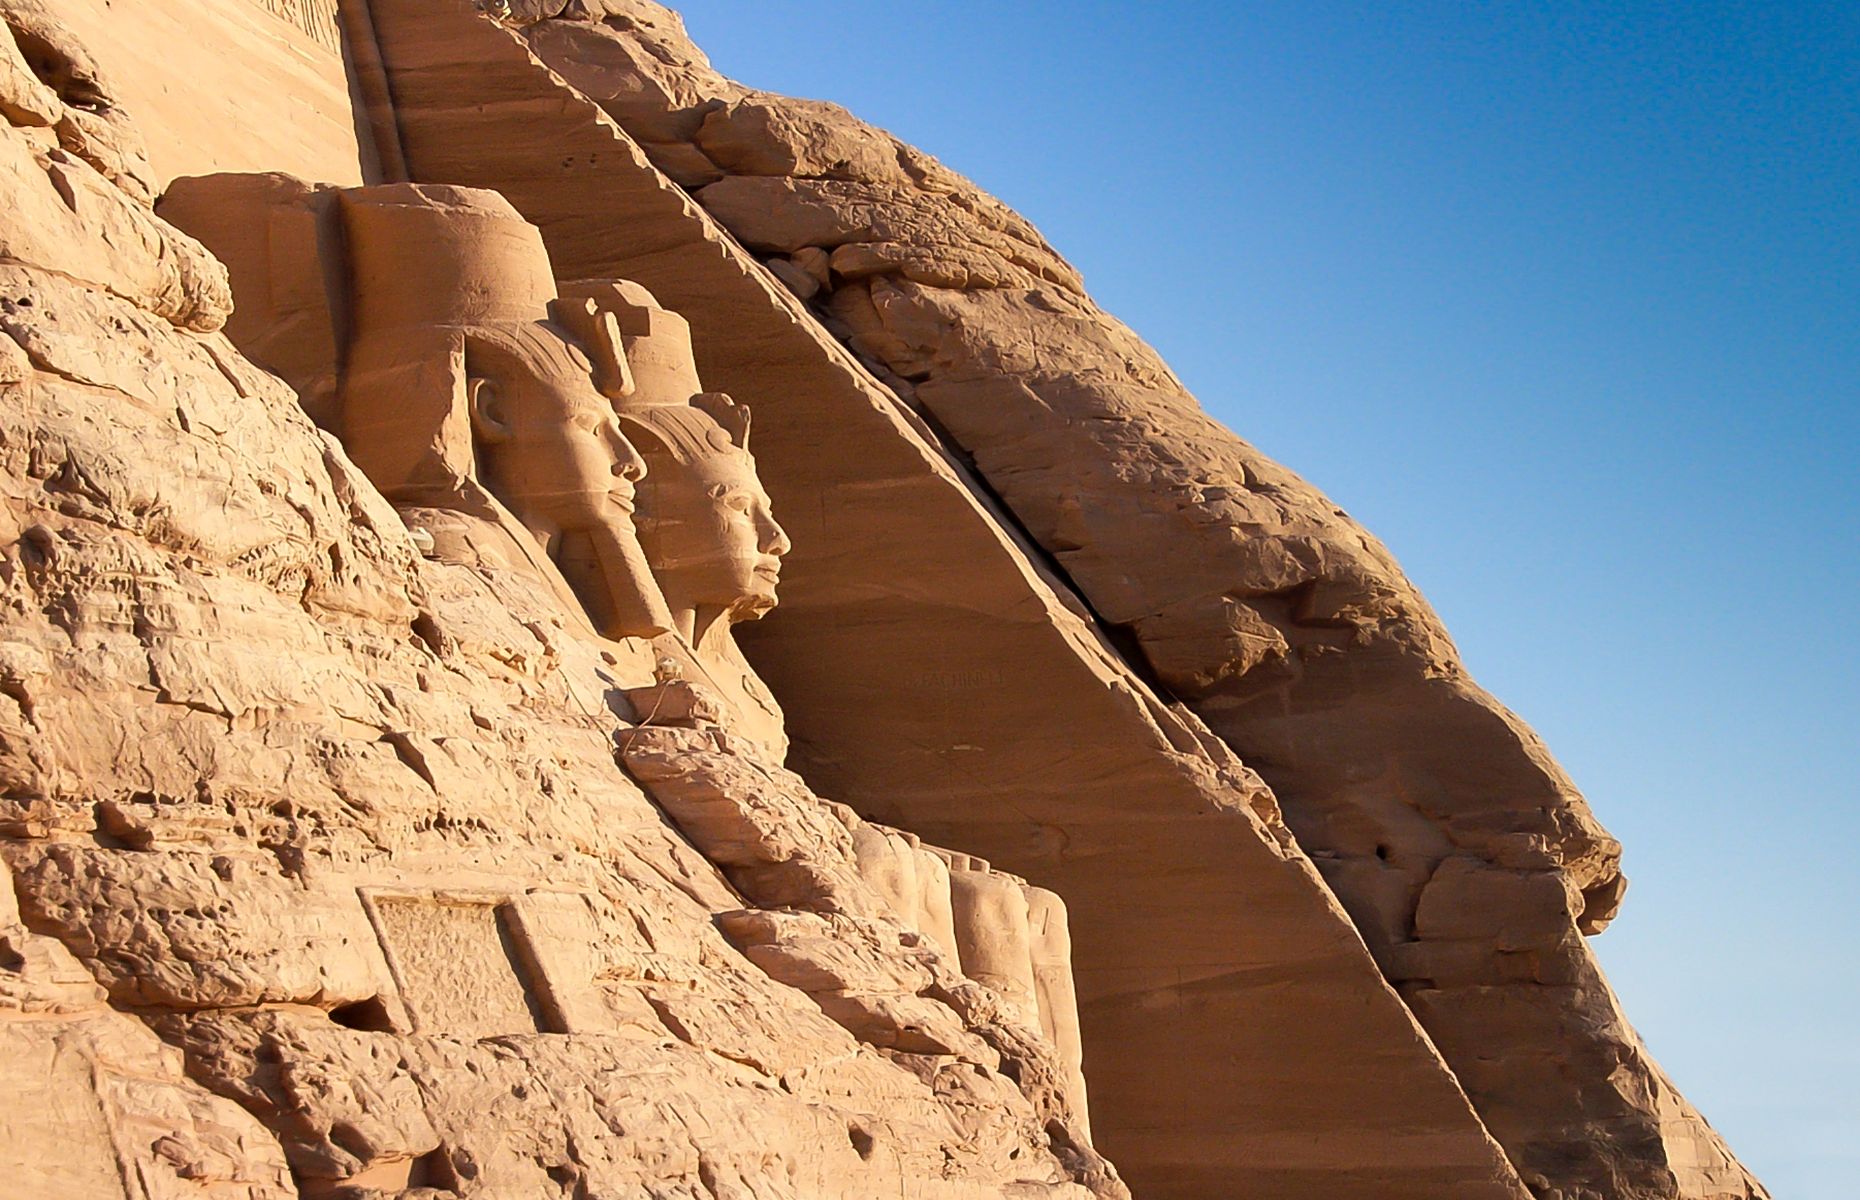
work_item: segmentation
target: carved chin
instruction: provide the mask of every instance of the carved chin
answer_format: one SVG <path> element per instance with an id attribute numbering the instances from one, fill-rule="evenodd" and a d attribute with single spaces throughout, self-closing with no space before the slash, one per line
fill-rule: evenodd
<path id="1" fill-rule="evenodd" d="M 768 581 L 767 588 L 748 593 L 731 606 L 731 616 L 736 621 L 753 620 L 759 618 L 777 606 L 778 601 L 773 588 L 773 581 Z"/>

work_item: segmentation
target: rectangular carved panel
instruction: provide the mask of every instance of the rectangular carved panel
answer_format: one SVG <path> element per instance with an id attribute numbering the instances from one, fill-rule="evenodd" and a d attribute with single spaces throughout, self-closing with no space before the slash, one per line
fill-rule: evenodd
<path id="1" fill-rule="evenodd" d="M 97 1200 L 128 1200 L 111 1130 L 99 1097 L 92 1063 L 80 1047 L 60 1043 L 60 1022 L 19 1020 L 0 1025 L 0 1141 L 0 1162 L 7 1165 L 0 1196 L 93 1197 Z"/>
<path id="2" fill-rule="evenodd" d="M 410 1018 L 419 1032 L 468 1037 L 550 1031 L 527 947 L 519 944 L 520 933 L 512 924 L 506 905 L 495 899 L 436 894 L 419 895 L 375 893 L 367 898 L 375 924 Z"/>

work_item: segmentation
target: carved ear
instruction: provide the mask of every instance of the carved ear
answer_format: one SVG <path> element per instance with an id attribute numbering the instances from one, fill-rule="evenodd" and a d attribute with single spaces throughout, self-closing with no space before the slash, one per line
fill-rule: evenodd
<path id="1" fill-rule="evenodd" d="M 728 394 L 716 392 L 703 392 L 692 397 L 691 404 L 711 417 L 729 434 L 738 448 L 746 451 L 750 425 L 750 411 L 748 407 L 735 401 Z"/>
<path id="2" fill-rule="evenodd" d="M 467 394 L 472 426 L 477 437 L 486 443 L 497 444 L 509 439 L 511 432 L 500 392 L 494 383 L 481 377 L 472 377 L 467 382 Z"/>

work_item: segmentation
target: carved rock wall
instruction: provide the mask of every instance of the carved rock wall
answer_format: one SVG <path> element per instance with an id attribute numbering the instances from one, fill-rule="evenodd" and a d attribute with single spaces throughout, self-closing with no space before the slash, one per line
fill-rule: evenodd
<path id="1" fill-rule="evenodd" d="M 275 170 L 338 183 L 359 183 L 373 162 L 372 150 L 360 136 L 344 65 L 328 33 L 315 39 L 267 10 L 295 8 L 308 12 L 333 6 L 322 0 L 50 0 L 47 11 L 110 79 L 113 93 L 134 116 L 159 181 L 215 171 Z"/>
<path id="2" fill-rule="evenodd" d="M 1120 1197 L 1125 1190 L 1086 1142 L 1065 1066 L 1030 1014 L 956 972 L 861 876 L 850 817 L 714 732 L 635 728 L 627 689 L 648 685 L 653 654 L 641 644 L 599 642 L 522 577 L 425 561 L 397 516 L 281 382 L 250 365 L 219 331 L 229 309 L 225 273 L 198 244 L 154 216 L 134 176 L 115 183 L 117 140 L 63 120 L 58 79 L 0 72 L 0 200 L 13 215 L 0 239 L 0 1025 L 8 1053 L 4 1149 L 9 1181 L 43 1197 L 529 1196 Z M 701 821 L 683 831 L 619 763 L 672 740 L 680 780 L 708 771 L 715 802 L 747 815 L 774 804 L 772 877 L 819 881 L 771 910 L 700 851 Z M 87 110 L 122 115 L 100 76 L 85 83 Z"/>
<path id="3" fill-rule="evenodd" d="M 1106 642 L 1085 608 L 1011 531 L 926 425 L 882 386 L 687 196 L 650 167 L 638 146 L 511 36 L 464 5 L 381 0 L 373 6 L 409 165 L 417 178 L 496 188 L 542 229 L 560 274 L 634 277 L 691 320 L 706 384 L 756 399 L 757 459 L 796 548 L 785 561 L 782 608 L 741 635 L 791 714 L 796 753 L 813 785 L 873 817 L 977 854 L 1067 898 L 1095 1137 L 1145 1195 L 1422 1196 L 1518 1196 L 1521 1187 L 1304 857 L 1291 849 L 1266 791 L 1189 712 L 1164 706 Z"/>
<path id="4" fill-rule="evenodd" d="M 0 700 L 0 1034 L 9 1062 L 0 1153 L 13 1181 L 43 1197 L 1072 1197 L 1128 1195 L 1091 1133 L 1148 1196 L 1748 1200 L 1764 1194 L 1639 1047 L 1582 942 L 1619 903 L 1618 851 L 1533 735 L 1465 678 L 1443 630 L 1382 549 L 1319 494 L 1204 417 L 1149 348 L 1091 304 L 1076 275 L 1024 221 L 938 164 L 831 106 L 751 92 L 713 73 L 668 10 L 642 0 L 343 0 L 349 73 L 334 50 L 331 0 L 0 0 Z M 308 416 L 337 384 L 320 362 L 302 396 L 251 363 L 297 295 L 236 296 L 215 257 L 151 211 L 176 175 L 287 170 L 321 186 L 389 175 L 499 189 L 543 232 L 560 279 L 636 278 L 690 318 L 704 380 L 755 404 L 762 471 L 795 544 L 777 615 L 744 630 L 753 660 L 791 711 L 795 774 L 768 758 L 782 716 L 744 663 L 724 705 L 663 679 L 658 645 L 598 638 L 569 594 L 493 556 L 442 562 Z"/>

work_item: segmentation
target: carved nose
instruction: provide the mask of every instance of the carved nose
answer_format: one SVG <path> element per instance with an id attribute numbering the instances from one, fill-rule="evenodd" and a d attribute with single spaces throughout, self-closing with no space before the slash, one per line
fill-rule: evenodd
<path id="1" fill-rule="evenodd" d="M 612 468 L 614 475 L 636 483 L 644 478 L 647 472 L 646 463 L 620 430 L 617 422 L 611 420 L 606 427 L 606 439 L 614 454 L 615 460 Z"/>
<path id="2" fill-rule="evenodd" d="M 793 548 L 785 530 L 769 516 L 765 521 L 762 550 L 765 553 L 775 557 L 784 556 Z"/>

